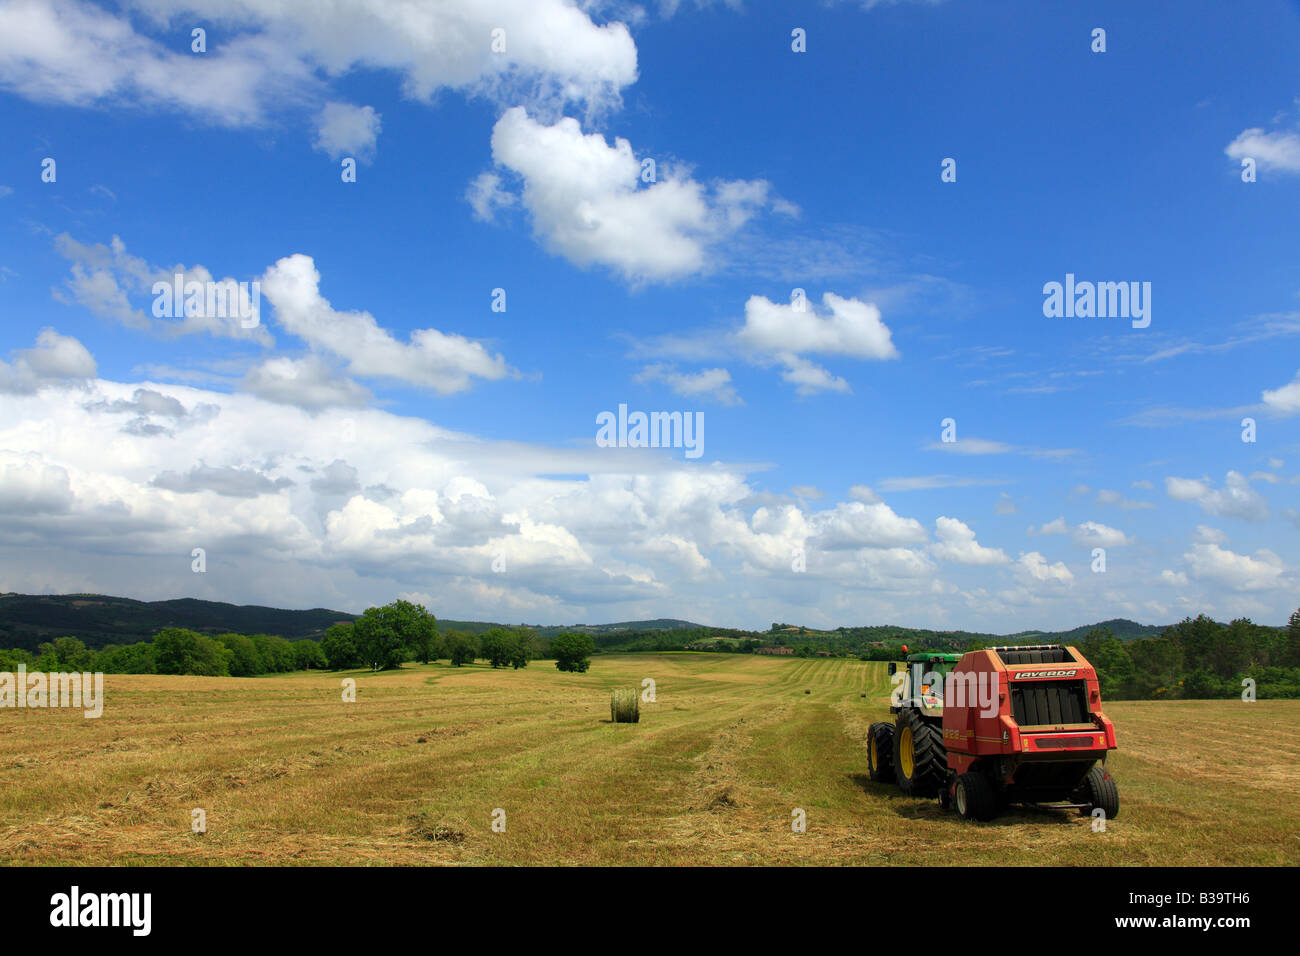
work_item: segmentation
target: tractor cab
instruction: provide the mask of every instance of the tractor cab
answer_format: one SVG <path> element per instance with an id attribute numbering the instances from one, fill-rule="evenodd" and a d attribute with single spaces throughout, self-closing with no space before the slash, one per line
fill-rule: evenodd
<path id="1" fill-rule="evenodd" d="M 928 652 L 909 654 L 900 678 L 897 664 L 892 662 L 888 665 L 893 684 L 891 699 L 891 711 L 896 713 L 899 707 L 914 707 L 927 716 L 941 717 L 943 709 L 943 691 L 946 677 L 960 659 L 960 655 Z"/>

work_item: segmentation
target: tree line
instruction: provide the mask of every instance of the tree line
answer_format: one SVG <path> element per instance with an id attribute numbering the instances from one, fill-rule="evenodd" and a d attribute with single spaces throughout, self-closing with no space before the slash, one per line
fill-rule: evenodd
<path id="1" fill-rule="evenodd" d="M 1290 618 L 1287 628 L 1261 626 L 1244 617 L 1223 625 L 1204 615 L 1186 619 L 1166 629 L 1159 637 L 1120 641 L 1104 628 L 1091 631 L 1076 645 L 1098 672 L 1103 699 L 1214 699 L 1239 698 L 1246 688 L 1242 681 L 1250 680 L 1258 698 L 1300 698 L 1300 608 Z"/>
<path id="2" fill-rule="evenodd" d="M 22 649 L 0 650 L 0 671 L 15 671 L 21 663 L 30 671 L 171 674 L 245 677 L 304 670 L 393 669 L 407 662 L 429 663 L 445 659 L 458 668 L 482 660 L 494 668 L 521 668 L 538 659 L 553 659 L 560 671 L 585 672 L 596 649 L 590 637 L 580 633 L 561 633 L 548 641 L 540 639 L 529 628 L 494 628 L 478 635 L 459 630 L 439 631 L 436 618 L 423 607 L 400 599 L 381 607 L 371 607 L 352 622 L 339 622 L 329 627 L 320 641 L 305 639 L 291 641 L 276 635 L 206 634 L 174 626 L 159 630 L 152 641 L 90 649 L 79 638 L 68 636 L 40 644 L 35 653 Z"/>

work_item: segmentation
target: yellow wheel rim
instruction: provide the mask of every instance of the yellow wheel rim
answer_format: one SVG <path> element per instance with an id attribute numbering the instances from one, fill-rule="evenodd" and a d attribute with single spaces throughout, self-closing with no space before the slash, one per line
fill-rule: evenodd
<path id="1" fill-rule="evenodd" d="M 873 736 L 869 743 L 869 761 L 873 769 L 878 766 L 878 761 L 876 740 Z"/>
<path id="2" fill-rule="evenodd" d="M 900 745 L 900 763 L 902 772 L 905 777 L 911 779 L 914 769 L 914 756 L 913 739 L 911 727 L 901 730 Z"/>

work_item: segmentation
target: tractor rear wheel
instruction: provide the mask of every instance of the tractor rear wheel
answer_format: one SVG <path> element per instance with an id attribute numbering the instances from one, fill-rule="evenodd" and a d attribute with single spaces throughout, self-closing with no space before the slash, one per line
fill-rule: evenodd
<path id="1" fill-rule="evenodd" d="M 1091 805 L 1080 810 L 1080 815 L 1089 816 L 1092 810 L 1099 808 L 1103 810 L 1107 821 L 1117 818 L 1119 811 L 1119 799 L 1117 783 L 1105 770 L 1104 765 L 1099 764 L 1093 766 L 1085 777 L 1077 795 L 1078 802 Z"/>
<path id="2" fill-rule="evenodd" d="M 965 773 L 957 778 L 954 789 L 953 801 L 957 811 L 962 818 L 986 821 L 992 819 L 997 813 L 997 796 L 991 783 L 982 773 Z"/>
<path id="3" fill-rule="evenodd" d="M 927 797 L 936 795 L 943 783 L 947 772 L 946 754 L 939 727 L 924 720 L 915 708 L 905 707 L 899 712 L 897 726 L 894 733 L 893 767 L 900 789 L 909 796 Z"/>
<path id="4" fill-rule="evenodd" d="M 893 748 L 894 727 L 891 723 L 880 722 L 871 724 L 869 730 L 868 755 L 869 777 L 874 782 L 890 782 L 894 781 Z"/>

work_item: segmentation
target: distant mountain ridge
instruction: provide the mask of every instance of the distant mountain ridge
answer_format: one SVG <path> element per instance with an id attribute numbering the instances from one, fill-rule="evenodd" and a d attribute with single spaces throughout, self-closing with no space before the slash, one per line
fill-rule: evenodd
<path id="1" fill-rule="evenodd" d="M 0 593 L 0 647 L 33 650 L 42 642 L 65 636 L 76 636 L 91 648 L 149 640 L 164 627 L 182 627 L 205 633 L 276 634 L 292 641 L 306 638 L 319 639 L 332 623 L 355 620 L 355 614 L 322 608 L 295 610 L 185 598 L 150 602 L 98 594 L 34 595 Z M 1056 632 L 1024 631 L 1008 635 L 961 631 L 936 631 L 898 626 L 878 626 L 832 630 L 797 628 L 798 634 L 775 632 L 772 636 L 802 643 L 852 632 L 870 633 L 872 639 L 905 641 L 914 636 L 938 635 L 989 642 L 1065 642 L 1077 640 L 1096 627 L 1108 627 L 1121 641 L 1160 635 L 1163 625 L 1143 625 L 1122 618 Z M 710 630 L 739 634 L 739 629 L 715 628 L 680 619 L 660 619 L 591 625 L 526 625 L 439 619 L 440 628 L 480 633 L 495 627 L 529 626 L 544 638 L 566 631 L 579 631 L 598 636 L 637 631 Z"/>

